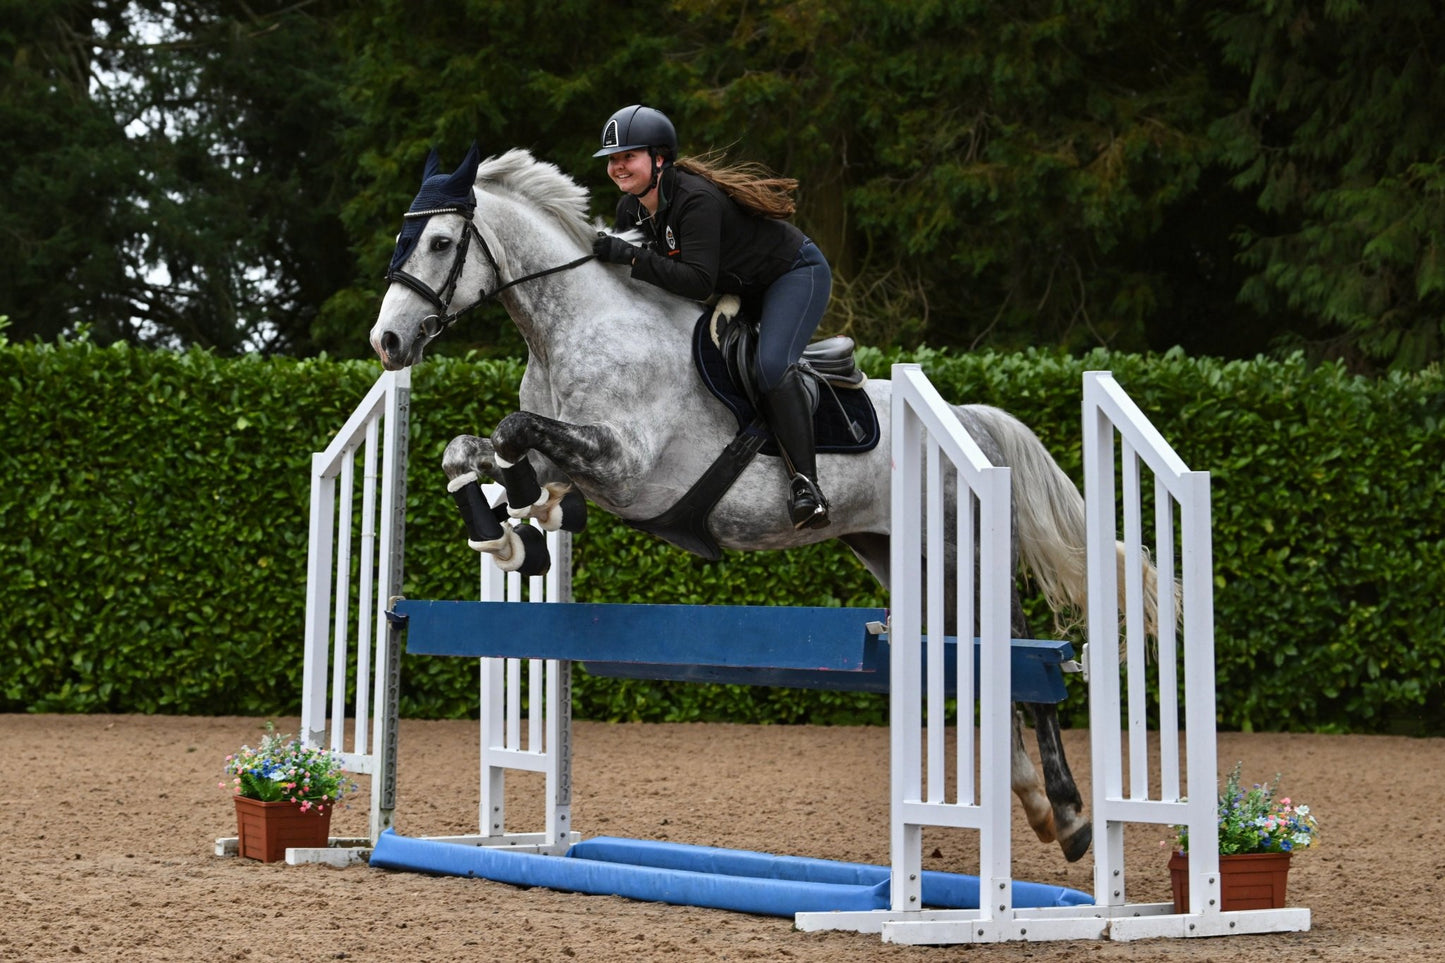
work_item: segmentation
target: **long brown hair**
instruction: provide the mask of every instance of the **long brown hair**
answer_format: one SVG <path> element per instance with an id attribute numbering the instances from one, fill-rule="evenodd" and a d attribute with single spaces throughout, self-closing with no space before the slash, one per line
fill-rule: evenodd
<path id="1" fill-rule="evenodd" d="M 764 216 L 781 219 L 789 217 L 796 212 L 796 203 L 791 195 L 799 186 L 797 179 L 778 176 L 760 164 L 745 162 L 733 164 L 726 163 L 720 151 L 697 156 L 680 157 L 674 164 L 679 169 L 703 177 L 715 184 L 736 202 L 748 210 Z"/>

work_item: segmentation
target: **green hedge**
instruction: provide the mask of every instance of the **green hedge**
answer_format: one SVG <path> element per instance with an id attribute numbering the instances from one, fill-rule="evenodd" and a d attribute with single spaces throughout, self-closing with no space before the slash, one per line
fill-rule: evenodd
<path id="1" fill-rule="evenodd" d="M 267 714 L 298 711 L 310 455 L 323 447 L 376 377 L 374 363 L 248 358 L 238 360 L 63 343 L 0 346 L 0 408 L 15 440 L 0 449 L 0 573 L 12 590 L 0 620 L 0 710 Z M 1210 470 L 1213 483 L 1219 721 L 1226 728 L 1442 732 L 1445 569 L 1445 381 L 1438 372 L 1371 382 L 1297 360 L 1236 362 L 1096 353 L 1079 360 L 1045 352 L 954 357 L 924 351 L 904 357 L 865 349 L 864 365 L 878 377 L 895 361 L 919 361 L 946 397 L 998 404 L 1032 425 L 1068 472 L 1079 477 L 1079 386 L 1083 370 L 1109 369 L 1192 467 Z M 574 554 L 576 597 L 589 601 L 882 606 L 884 596 L 845 550 L 831 544 L 788 553 L 730 554 L 716 565 L 702 562 L 594 512 Z M 413 373 L 405 593 L 422 599 L 474 596 L 476 565 L 439 470 L 441 450 L 453 435 L 493 425 L 515 405 L 519 363 L 436 358 Z M 576 686 L 578 716 L 602 718 L 847 722 L 883 720 L 882 699 L 852 694 L 602 680 L 582 676 Z M 475 713 L 474 669 L 464 660 L 406 658 L 402 708 L 407 715 L 456 716 Z M 1075 699 L 1066 715 L 1077 725 L 1087 710 Z M 1029 605 L 1041 628 L 1048 624 L 1036 600 Z"/>

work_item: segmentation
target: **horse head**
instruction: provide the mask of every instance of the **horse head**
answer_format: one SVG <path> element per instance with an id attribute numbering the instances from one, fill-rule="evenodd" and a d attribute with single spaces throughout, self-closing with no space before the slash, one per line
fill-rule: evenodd
<path id="1" fill-rule="evenodd" d="M 421 188 L 407 211 L 386 276 L 389 286 L 369 340 L 388 370 L 402 369 L 420 360 L 424 347 L 463 313 L 483 301 L 484 293 L 468 302 L 465 294 L 458 302 L 457 291 L 485 291 L 480 272 L 496 267 L 472 220 L 477 205 L 474 187 L 481 156 L 475 142 L 456 171 L 443 174 L 436 150 L 427 157 Z M 469 255 L 474 238 L 489 263 L 486 269 L 475 262 Z"/>
<path id="2" fill-rule="evenodd" d="M 389 287 L 371 334 L 372 345 L 388 369 L 404 368 L 418 361 L 426 344 L 472 309 L 520 285 L 562 274 L 593 260 L 591 245 L 597 228 L 586 216 L 587 192 L 554 166 L 518 149 L 481 161 L 475 143 L 458 169 L 444 175 L 434 151 L 428 159 L 421 189 L 408 212 L 386 277 Z M 526 337 L 534 315 L 508 302 L 508 309 Z M 486 221 L 485 236 L 478 226 Z"/>

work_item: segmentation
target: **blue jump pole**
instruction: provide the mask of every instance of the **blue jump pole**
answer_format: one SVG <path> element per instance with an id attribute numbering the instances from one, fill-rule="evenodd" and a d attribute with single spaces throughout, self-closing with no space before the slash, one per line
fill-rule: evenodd
<path id="1" fill-rule="evenodd" d="M 874 608 L 662 605 L 594 603 L 527 605 L 499 602 L 399 600 L 394 611 L 407 620 L 407 651 L 416 654 L 453 656 L 563 659 L 584 663 L 590 673 L 600 676 L 888 693 L 890 685 L 889 642 L 881 631 L 887 612 Z M 1011 646 L 1012 691 L 1016 702 L 1057 703 L 1065 699 L 1064 666 L 1073 656 L 1067 641 L 1016 639 Z M 946 686 L 952 695 L 957 644 L 953 638 L 946 639 Z M 975 640 L 973 655 L 978 679 L 978 648 Z"/>
<path id="2" fill-rule="evenodd" d="M 372 867 L 466 877 L 596 895 L 616 895 L 639 900 L 786 917 L 800 913 L 883 910 L 889 906 L 890 872 L 881 866 L 654 841 L 599 837 L 575 844 L 561 857 L 403 837 L 388 829 L 379 840 L 369 863 Z M 944 909 L 977 909 L 981 887 L 977 876 L 927 871 L 922 878 L 923 901 L 926 907 Z M 1023 907 L 1054 907 L 1092 904 L 1090 895 L 1064 887 L 1013 881 L 1013 905 Z"/>

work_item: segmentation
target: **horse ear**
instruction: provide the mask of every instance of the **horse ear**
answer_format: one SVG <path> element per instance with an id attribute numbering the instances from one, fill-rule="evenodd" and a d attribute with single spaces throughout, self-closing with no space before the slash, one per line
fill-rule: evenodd
<path id="1" fill-rule="evenodd" d="M 450 184 L 456 188 L 469 190 L 476 180 L 476 172 L 479 166 L 481 157 L 478 143 L 474 140 L 461 164 L 450 178 Z"/>
<path id="2" fill-rule="evenodd" d="M 424 181 L 440 172 L 440 157 L 435 147 L 429 151 L 425 164 L 422 180 Z"/>

